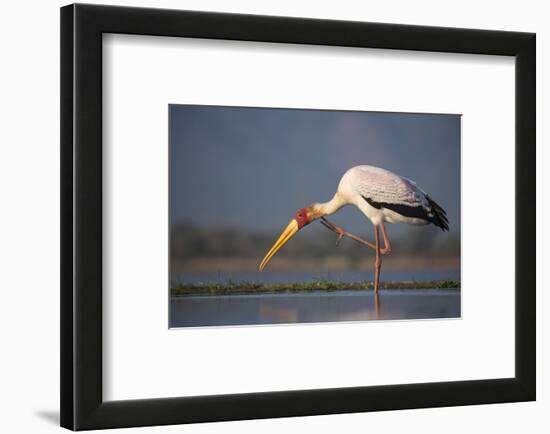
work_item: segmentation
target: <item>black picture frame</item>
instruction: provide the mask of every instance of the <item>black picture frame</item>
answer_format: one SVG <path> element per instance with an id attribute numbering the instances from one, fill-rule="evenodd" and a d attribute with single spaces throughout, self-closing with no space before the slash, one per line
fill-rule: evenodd
<path id="1" fill-rule="evenodd" d="M 281 417 L 523 401 L 535 400 L 536 381 L 535 342 L 535 156 L 535 34 L 527 33 L 324 20 L 75 4 L 61 8 L 61 400 L 61 426 L 75 430 Z M 441 52 L 515 56 L 516 133 L 515 258 L 516 267 L 515 298 L 515 378 L 328 389 L 117 401 L 103 401 L 102 394 L 102 37 L 105 33 L 183 37 Z"/>

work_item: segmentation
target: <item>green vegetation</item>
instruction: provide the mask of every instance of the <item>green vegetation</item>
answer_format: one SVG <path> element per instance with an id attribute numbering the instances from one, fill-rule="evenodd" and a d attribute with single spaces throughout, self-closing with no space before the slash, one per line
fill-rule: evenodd
<path id="1" fill-rule="evenodd" d="M 276 283 L 244 282 L 230 282 L 215 284 L 216 283 L 192 284 L 177 284 L 172 287 L 170 291 L 171 296 L 202 295 L 221 295 L 242 294 L 265 293 L 287 293 L 317 291 L 362 290 L 373 290 L 373 283 L 370 281 L 364 281 L 351 283 L 325 280 L 314 281 L 299 283 Z M 380 289 L 460 289 L 460 282 L 451 280 L 437 281 L 412 281 L 380 282 Z"/>

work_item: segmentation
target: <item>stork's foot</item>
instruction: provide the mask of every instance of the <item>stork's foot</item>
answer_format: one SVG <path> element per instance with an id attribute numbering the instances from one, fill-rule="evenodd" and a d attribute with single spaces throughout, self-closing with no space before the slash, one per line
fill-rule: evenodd
<path id="1" fill-rule="evenodd" d="M 338 246 L 343 237 L 346 236 L 347 232 L 342 228 L 330 222 L 323 217 L 321 219 L 321 224 L 322 224 L 329 229 L 338 234 L 338 237 L 336 241 L 336 245 Z"/>

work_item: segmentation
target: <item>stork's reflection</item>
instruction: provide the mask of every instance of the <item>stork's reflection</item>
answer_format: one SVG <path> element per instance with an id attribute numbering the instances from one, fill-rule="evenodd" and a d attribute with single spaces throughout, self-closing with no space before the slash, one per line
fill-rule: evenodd
<path id="1" fill-rule="evenodd" d="M 325 320 L 377 320 L 382 319 L 382 312 L 380 298 L 380 294 L 373 291 L 372 296 L 371 303 L 348 305 L 339 305 L 337 301 L 333 301 L 334 311 L 334 318 L 330 315 L 326 315 Z M 296 306 L 280 305 L 274 304 L 272 300 L 269 302 L 261 302 L 258 306 L 258 313 L 264 322 L 283 323 L 287 323 L 306 322 L 314 320 L 305 310 L 300 308 L 299 304 Z M 316 301 L 305 299 L 314 305 Z"/>

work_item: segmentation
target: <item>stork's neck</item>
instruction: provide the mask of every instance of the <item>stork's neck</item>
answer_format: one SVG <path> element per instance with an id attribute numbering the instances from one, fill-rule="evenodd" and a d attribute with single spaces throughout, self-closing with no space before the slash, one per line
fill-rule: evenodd
<path id="1" fill-rule="evenodd" d="M 311 206 L 313 210 L 314 218 L 319 218 L 325 216 L 331 215 L 337 211 L 342 207 L 348 203 L 341 197 L 341 195 L 337 192 L 331 200 L 327 202 L 321 203 L 316 203 Z"/>

